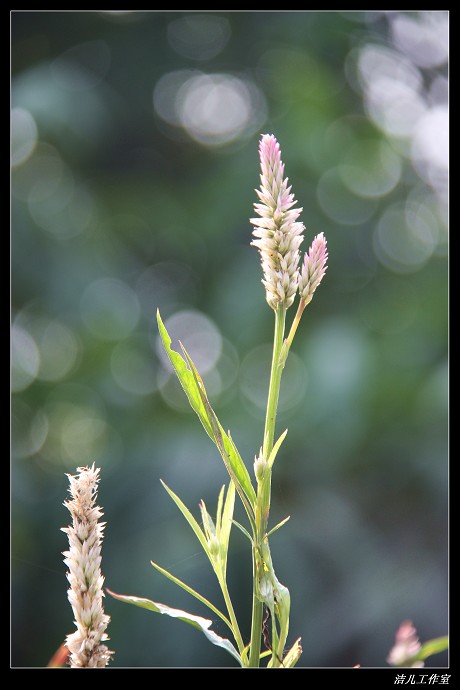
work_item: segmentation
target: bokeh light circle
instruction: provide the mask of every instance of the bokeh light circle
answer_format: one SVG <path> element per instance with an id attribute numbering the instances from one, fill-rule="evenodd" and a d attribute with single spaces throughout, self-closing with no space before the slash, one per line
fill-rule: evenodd
<path id="1" fill-rule="evenodd" d="M 199 373 L 204 374 L 208 373 L 216 366 L 222 351 L 222 336 L 213 321 L 204 314 L 196 310 L 181 310 L 165 320 L 165 326 L 171 338 L 171 348 L 182 353 L 179 343 L 180 341 L 192 359 Z M 157 337 L 156 346 L 157 352 L 164 369 L 172 373 L 172 366 L 164 350 L 161 340 Z"/>
<path id="2" fill-rule="evenodd" d="M 113 278 L 101 278 L 91 283 L 83 293 L 80 303 L 81 316 L 88 330 L 96 337 L 102 340 L 119 340 L 129 335 L 137 325 L 140 315 L 140 307 L 138 299 L 134 291 L 123 281 Z"/>
<path id="3" fill-rule="evenodd" d="M 36 146 L 38 139 L 38 132 L 35 120 L 30 112 L 24 108 L 14 107 L 11 113 L 11 140 L 12 162 L 13 168 L 25 162 L 32 154 Z"/>
<path id="4" fill-rule="evenodd" d="M 249 408 L 259 415 L 264 413 L 266 408 L 272 352 L 272 347 L 266 344 L 258 346 L 249 352 L 242 360 L 239 373 L 239 388 L 244 400 L 249 403 Z M 283 385 L 280 392 L 278 411 L 284 414 L 294 409 L 302 400 L 306 392 L 308 377 L 306 367 L 300 358 L 295 352 L 291 351 L 283 371 Z"/>
<path id="5" fill-rule="evenodd" d="M 155 111 L 163 120 L 176 127 L 182 127 L 192 139 L 206 146 L 220 146 L 257 131 L 265 121 L 267 114 L 267 108 L 264 94 L 250 78 L 224 73 L 207 74 L 196 70 L 179 70 L 163 75 L 154 87 L 153 102 Z"/>

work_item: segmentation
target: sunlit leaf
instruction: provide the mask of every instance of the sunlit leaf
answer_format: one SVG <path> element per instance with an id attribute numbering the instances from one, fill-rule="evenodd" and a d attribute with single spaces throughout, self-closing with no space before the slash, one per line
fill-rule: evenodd
<path id="1" fill-rule="evenodd" d="M 256 497 L 248 471 L 233 441 L 224 431 L 216 415 L 209 402 L 203 382 L 192 360 L 183 346 L 181 345 L 184 355 L 196 381 L 197 388 L 206 412 L 207 418 L 212 430 L 212 436 L 220 452 L 229 473 L 237 488 L 241 487 L 245 495 L 250 501 L 250 509 L 252 510 Z"/>
<path id="2" fill-rule="evenodd" d="M 268 466 L 272 467 L 278 451 L 280 446 L 287 434 L 288 430 L 286 429 L 274 445 L 269 457 L 268 462 Z"/>
<path id="3" fill-rule="evenodd" d="M 171 339 L 162 321 L 159 311 L 157 311 L 157 319 L 159 331 L 166 353 L 190 402 L 191 407 L 197 414 L 206 431 L 212 440 L 215 440 L 200 394 L 195 378 L 191 370 L 188 368 L 186 363 L 179 353 L 171 349 Z"/>
<path id="4" fill-rule="evenodd" d="M 239 654 L 231 642 L 227 639 L 221 637 L 211 630 L 212 621 L 186 612 L 179 609 L 175 609 L 161 603 L 155 602 L 148 599 L 134 596 L 117 594 L 109 590 L 107 590 L 110 595 L 119 600 L 148 610 L 181 620 L 202 631 L 209 641 L 215 645 L 221 647 L 227 651 L 242 665 L 241 658 Z"/>
<path id="5" fill-rule="evenodd" d="M 233 442 L 224 432 L 209 402 L 202 379 L 189 355 L 181 344 L 186 361 L 175 351 L 171 347 L 171 339 L 161 319 L 159 311 L 157 311 L 158 326 L 163 345 L 170 361 L 188 398 L 192 408 L 197 414 L 207 433 L 216 444 L 220 452 L 229 473 L 234 482 L 250 518 L 255 499 L 255 492 L 248 471 Z"/>
<path id="6" fill-rule="evenodd" d="M 223 485 L 219 494 L 216 515 L 216 532 L 219 536 L 221 529 L 222 513 L 224 496 L 225 490 L 225 485 Z"/>
<path id="7" fill-rule="evenodd" d="M 222 571 L 225 578 L 228 550 L 230 534 L 232 526 L 235 497 L 235 486 L 232 480 L 230 482 L 221 517 L 218 536 L 222 551 Z"/>

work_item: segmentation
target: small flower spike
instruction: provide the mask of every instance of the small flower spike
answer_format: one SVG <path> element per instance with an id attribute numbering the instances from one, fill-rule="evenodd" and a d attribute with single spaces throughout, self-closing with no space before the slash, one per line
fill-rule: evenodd
<path id="1" fill-rule="evenodd" d="M 284 178 L 284 166 L 281 159 L 280 145 L 272 134 L 264 134 L 261 139 L 259 149 L 261 172 L 260 179 L 261 183 L 260 190 L 255 190 L 260 200 L 254 206 L 256 212 L 261 218 L 253 218 L 249 221 L 254 225 L 252 245 L 258 248 L 260 254 L 263 273 L 263 283 L 266 290 L 266 298 L 270 307 L 276 310 L 279 305 L 284 305 L 286 309 L 292 305 L 297 291 L 298 281 L 298 266 L 300 259 L 299 247 L 303 239 L 304 224 L 297 221 L 302 209 L 294 209 L 296 201 L 288 184 L 288 178 Z"/>
<path id="2" fill-rule="evenodd" d="M 328 258 L 327 247 L 327 243 L 323 233 L 319 233 L 314 239 L 307 254 L 305 252 L 304 260 L 299 274 L 298 283 L 299 291 L 301 299 L 307 304 L 310 302 L 316 289 L 319 285 L 325 274 L 327 268 L 326 263 Z"/>

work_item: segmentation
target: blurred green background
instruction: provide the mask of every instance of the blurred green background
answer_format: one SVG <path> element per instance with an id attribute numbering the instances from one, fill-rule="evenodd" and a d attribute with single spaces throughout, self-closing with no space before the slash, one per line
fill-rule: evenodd
<path id="1" fill-rule="evenodd" d="M 222 425 L 230 431 L 250 471 L 261 443 L 274 315 L 265 303 L 258 253 L 250 244 L 255 189 L 259 183 L 258 139 L 265 131 L 275 134 L 307 229 L 304 249 L 321 230 L 327 237 L 330 258 L 327 275 L 303 318 L 285 370 L 277 429 L 289 429 L 273 475 L 272 525 L 289 514 L 292 520 L 271 538 L 276 575 L 291 591 L 292 603 L 290 643 L 302 636 L 301 667 L 383 666 L 401 620 L 411 618 L 422 641 L 448 632 L 447 362 L 448 309 L 447 260 L 447 12 L 204 12 L 12 11 L 12 666 L 44 666 L 73 627 L 62 554 L 68 544 L 60 528 L 69 523 L 66 474 L 93 462 L 102 469 L 99 497 L 107 523 L 102 565 L 107 587 L 117 592 L 143 596 L 208 617 L 208 610 L 151 568 L 151 558 L 221 605 L 216 583 L 194 535 L 161 486 L 161 477 L 197 515 L 201 497 L 212 512 L 227 476 L 219 454 L 192 413 L 159 348 L 154 312 L 158 307 L 176 345 L 179 337 L 196 361 Z M 234 660 L 189 626 L 105 598 L 114 667 L 233 666 Z M 251 563 L 247 540 L 234 529 L 229 566 L 230 587 L 245 637 L 250 633 Z M 429 659 L 426 666 L 447 665 L 446 653 Z"/>

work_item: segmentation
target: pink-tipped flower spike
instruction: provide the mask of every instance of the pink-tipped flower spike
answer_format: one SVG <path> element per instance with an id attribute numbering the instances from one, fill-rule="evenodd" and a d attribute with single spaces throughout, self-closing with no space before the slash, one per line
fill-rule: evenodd
<path id="1" fill-rule="evenodd" d="M 299 293 L 302 301 L 306 304 L 310 302 L 316 289 L 319 285 L 325 274 L 327 267 L 326 263 L 328 258 L 327 247 L 327 243 L 323 233 L 319 233 L 314 239 L 307 253 L 305 253 L 303 264 L 299 273 L 298 282 Z"/>
<path id="2" fill-rule="evenodd" d="M 105 523 L 98 522 L 103 513 L 96 504 L 99 468 L 95 468 L 94 464 L 90 467 L 79 467 L 77 476 L 68 475 L 72 499 L 64 503 L 72 515 L 72 525 L 61 530 L 68 534 L 69 550 L 63 553 L 65 557 L 64 562 L 69 569 L 67 576 L 69 583 L 68 598 L 73 610 L 77 631 L 67 636 L 65 644 L 70 653 L 69 663 L 72 668 L 93 667 L 105 667 L 113 654 L 103 642 L 109 638 L 105 632 L 111 617 L 104 613 L 102 602 L 104 578 L 101 573 L 101 547 Z"/>
<path id="3" fill-rule="evenodd" d="M 411 621 L 407 620 L 402 622 L 396 633 L 395 639 L 395 643 L 390 652 L 387 658 L 387 662 L 393 666 L 405 666 L 419 668 L 424 666 L 424 661 L 417 661 L 412 663 L 408 663 L 413 656 L 420 650 L 421 644 L 418 638 L 416 630 Z"/>
<path id="4" fill-rule="evenodd" d="M 255 226 L 253 232 L 254 240 L 250 243 L 259 250 L 264 278 L 262 282 L 266 290 L 266 298 L 270 307 L 276 310 L 279 305 L 284 305 L 286 309 L 293 304 L 298 285 L 298 266 L 300 259 L 299 247 L 303 239 L 304 224 L 297 220 L 303 208 L 296 209 L 292 207 L 297 203 L 288 184 L 288 178 L 284 178 L 284 171 L 279 144 L 272 134 L 264 134 L 259 144 L 261 172 L 260 179 L 261 183 L 260 190 L 256 190 L 260 203 L 254 203 L 254 209 L 261 218 L 253 218 L 249 221 Z"/>

